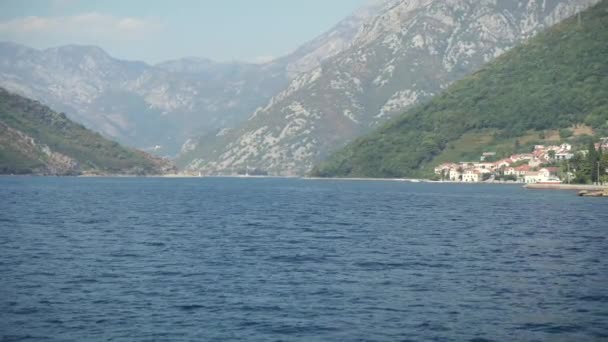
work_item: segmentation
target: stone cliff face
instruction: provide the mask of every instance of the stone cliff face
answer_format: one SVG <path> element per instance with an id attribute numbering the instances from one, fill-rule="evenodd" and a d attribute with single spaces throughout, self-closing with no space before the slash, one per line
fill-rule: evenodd
<path id="1" fill-rule="evenodd" d="M 190 142 L 189 150 L 182 155 L 182 161 L 190 168 L 212 174 L 226 174 L 235 169 L 247 167 L 260 169 L 276 175 L 300 175 L 309 171 L 313 164 L 356 137 L 380 125 L 404 110 L 439 93 L 454 81 L 460 79 L 514 46 L 533 36 L 540 31 L 598 2 L 597 0 L 521 0 L 517 1 L 477 0 L 402 0 L 379 3 L 374 9 L 374 14 L 359 21 L 357 31 L 348 45 L 307 72 L 301 73 L 290 82 L 288 86 L 255 111 L 244 125 Z"/>

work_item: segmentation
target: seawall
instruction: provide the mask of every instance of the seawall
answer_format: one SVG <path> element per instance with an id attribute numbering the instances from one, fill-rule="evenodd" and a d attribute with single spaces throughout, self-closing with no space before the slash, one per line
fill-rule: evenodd
<path id="1" fill-rule="evenodd" d="M 527 184 L 523 187 L 528 189 L 532 189 L 563 190 L 568 190 L 579 191 L 583 190 L 590 191 L 600 191 L 608 189 L 608 186 L 603 185 L 597 185 L 575 184 Z"/>

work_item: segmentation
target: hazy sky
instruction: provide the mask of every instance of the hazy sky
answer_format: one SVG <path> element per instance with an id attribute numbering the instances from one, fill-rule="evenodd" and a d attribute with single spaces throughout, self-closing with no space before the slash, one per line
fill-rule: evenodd
<path id="1" fill-rule="evenodd" d="M 220 61 L 238 60 L 251 61 L 260 61 L 283 55 L 328 29 L 370 0 L 114 0 L 0 0 L 0 40 L 16 42 L 38 48 L 43 48 L 67 44 L 87 44 L 100 46 L 117 58 L 141 60 L 152 63 L 187 56 L 205 57 Z"/>

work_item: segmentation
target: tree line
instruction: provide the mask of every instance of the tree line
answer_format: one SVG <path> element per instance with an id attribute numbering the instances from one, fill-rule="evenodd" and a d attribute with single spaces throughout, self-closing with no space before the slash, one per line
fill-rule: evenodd
<path id="1" fill-rule="evenodd" d="M 579 184 L 608 184 L 608 175 L 607 171 L 608 167 L 608 151 L 603 151 L 600 143 L 598 150 L 593 143 L 589 143 L 588 148 L 585 153 L 577 153 L 570 160 L 564 161 L 561 167 L 562 171 L 566 176 L 566 181 Z M 568 179 L 571 174 L 572 178 Z"/>

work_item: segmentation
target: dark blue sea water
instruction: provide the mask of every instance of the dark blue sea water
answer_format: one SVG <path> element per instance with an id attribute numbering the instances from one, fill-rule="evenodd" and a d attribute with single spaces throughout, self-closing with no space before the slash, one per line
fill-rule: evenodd
<path id="1" fill-rule="evenodd" d="M 608 341 L 608 199 L 576 197 L 572 192 L 527 191 L 518 186 L 501 186 L 267 179 L 149 179 L 143 178 L 111 179 L 0 177 L 0 339 L 42 341 L 279 341 L 512 341 Z"/>

